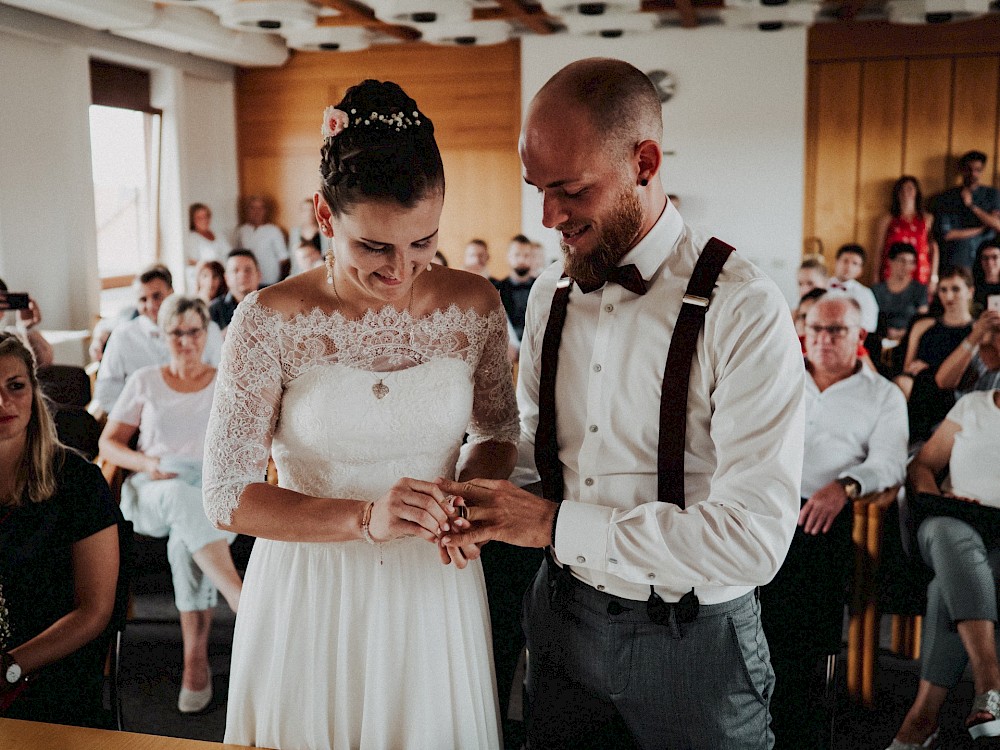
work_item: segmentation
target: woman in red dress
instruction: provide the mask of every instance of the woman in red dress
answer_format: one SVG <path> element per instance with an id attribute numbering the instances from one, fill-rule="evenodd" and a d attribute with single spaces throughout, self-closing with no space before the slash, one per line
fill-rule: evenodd
<path id="1" fill-rule="evenodd" d="M 886 280 L 889 275 L 888 250 L 896 241 L 912 244 L 917 250 L 917 267 L 914 279 L 928 287 L 929 295 L 933 295 L 937 280 L 938 253 L 936 244 L 931 236 L 933 218 L 931 214 L 924 211 L 922 195 L 917 178 L 905 174 L 895 182 L 892 193 L 893 197 L 890 212 L 880 218 L 877 235 L 882 241 L 882 252 L 880 264 L 876 265 L 872 283 Z"/>

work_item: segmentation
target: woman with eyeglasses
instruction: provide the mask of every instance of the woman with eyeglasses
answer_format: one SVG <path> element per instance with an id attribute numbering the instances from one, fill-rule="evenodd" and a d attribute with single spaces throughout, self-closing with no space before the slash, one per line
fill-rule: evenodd
<path id="1" fill-rule="evenodd" d="M 168 538 L 168 552 L 184 647 L 184 666 L 178 708 L 182 713 L 199 713 L 211 703 L 212 685 L 208 661 L 208 638 L 218 591 L 236 612 L 243 586 L 228 547 L 236 535 L 213 527 L 204 513 L 201 480 L 205 435 L 216 383 L 216 369 L 202 361 L 209 316 L 203 300 L 173 294 L 162 303 L 157 320 L 168 342 L 170 360 L 167 365 L 142 368 L 131 375 L 110 414 L 100 441 L 100 452 L 106 459 L 134 473 L 123 483 L 121 509 L 138 533 Z M 138 433 L 137 449 L 129 447 Z"/>
<path id="2" fill-rule="evenodd" d="M 935 381 L 935 375 L 939 366 L 961 343 L 972 331 L 973 317 L 970 310 L 974 291 L 973 277 L 967 268 L 955 267 L 942 272 L 938 283 L 937 296 L 943 310 L 940 316 L 921 318 L 914 322 L 910 330 L 902 373 L 893 379 L 907 397 L 910 419 L 911 441 L 926 440 L 954 403 L 954 392 L 941 390 Z"/>

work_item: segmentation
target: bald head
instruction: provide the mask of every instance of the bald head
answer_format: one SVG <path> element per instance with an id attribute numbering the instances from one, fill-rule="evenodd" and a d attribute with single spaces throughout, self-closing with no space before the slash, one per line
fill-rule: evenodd
<path id="1" fill-rule="evenodd" d="M 636 143 L 646 140 L 662 141 L 662 117 L 661 106 L 654 86 L 643 72 L 626 62 L 609 58 L 589 58 L 571 63 L 560 70 L 543 86 L 530 105 L 529 116 L 550 116 L 571 108 L 581 110 L 592 127 L 603 136 L 605 141 L 631 149 Z"/>
<path id="2" fill-rule="evenodd" d="M 861 320 L 861 309 L 859 303 L 853 298 L 843 293 L 829 292 L 818 299 L 810 312 L 811 318 L 826 318 L 839 320 L 843 326 L 859 327 Z"/>

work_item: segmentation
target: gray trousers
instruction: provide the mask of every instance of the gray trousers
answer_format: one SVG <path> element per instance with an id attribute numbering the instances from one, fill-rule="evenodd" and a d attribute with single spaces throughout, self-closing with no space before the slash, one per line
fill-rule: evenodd
<path id="1" fill-rule="evenodd" d="M 646 612 L 646 602 L 615 598 L 576 581 L 563 596 L 554 595 L 550 583 L 556 576 L 545 561 L 525 597 L 523 621 L 529 655 L 528 662 L 526 723 L 528 746 L 531 750 L 638 748 L 649 750 L 769 750 L 773 745 L 767 705 L 775 683 L 767 645 L 760 622 L 760 605 L 754 593 L 718 605 L 702 605 L 696 621 L 666 625 L 650 622 Z"/>
<path id="2" fill-rule="evenodd" d="M 968 662 L 968 656 L 956 630 L 956 623 L 965 620 L 982 620 L 997 621 L 997 576 L 1000 571 L 1000 548 L 993 546 L 988 548 L 979 533 L 964 521 L 952 517 L 937 516 L 927 518 L 920 526 L 917 537 L 922 558 L 936 573 L 928 588 L 928 606 L 923 629 L 921 648 L 921 677 L 936 685 L 951 689 L 959 682 Z"/>

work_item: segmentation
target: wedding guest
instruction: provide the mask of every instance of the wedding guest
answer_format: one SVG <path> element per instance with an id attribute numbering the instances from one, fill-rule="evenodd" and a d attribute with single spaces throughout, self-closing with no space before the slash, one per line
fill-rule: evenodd
<path id="1" fill-rule="evenodd" d="M 262 284 L 267 285 L 272 284 L 288 276 L 290 269 L 290 258 L 284 234 L 281 229 L 270 221 L 270 206 L 263 196 L 254 195 L 247 198 L 244 203 L 244 222 L 236 229 L 232 247 L 250 250 L 256 259 L 261 272 Z"/>
<path id="2" fill-rule="evenodd" d="M 877 330 L 879 310 L 877 302 L 871 290 L 858 281 L 863 269 L 866 255 L 864 249 L 858 244 L 845 244 L 838 250 L 834 267 L 834 275 L 828 285 L 828 289 L 843 291 L 858 302 L 862 312 L 861 319 L 861 324 L 866 333 L 873 333 Z"/>
<path id="3" fill-rule="evenodd" d="M 299 205 L 299 219 L 298 224 L 292 227 L 289 232 L 288 248 L 296 261 L 293 273 L 300 273 L 315 266 L 314 257 L 322 258 L 323 244 L 316 219 L 312 199 L 307 197 Z M 307 251 L 306 245 L 310 246 L 315 253 Z"/>
<path id="4" fill-rule="evenodd" d="M 225 268 L 220 262 L 212 260 L 201 264 L 198 269 L 196 285 L 196 296 L 208 305 L 217 298 L 222 297 L 229 291 L 225 279 Z"/>
<path id="5" fill-rule="evenodd" d="M 331 241 L 327 264 L 245 297 L 230 323 L 206 450 L 205 511 L 218 526 L 256 536 L 236 625 L 225 742 L 279 748 L 498 748 L 501 744 L 489 643 L 489 619 L 482 572 L 476 548 L 436 547 L 442 533 L 460 523 L 450 498 L 432 482 L 437 475 L 453 476 L 465 433 L 472 447 L 461 477 L 506 477 L 513 466 L 518 430 L 511 369 L 506 359 L 505 316 L 495 289 L 477 275 L 433 265 L 444 198 L 444 172 L 431 121 L 396 83 L 368 80 L 348 89 L 341 102 L 324 113 L 320 190 L 313 199 L 322 234 Z M 262 482 L 269 454 L 277 465 L 278 487 Z"/>
<path id="6" fill-rule="evenodd" d="M 488 267 L 488 263 L 490 257 L 486 241 L 478 238 L 469 241 L 464 251 L 463 259 L 463 269 L 469 272 L 478 274 L 488 279 L 495 285 L 496 281 L 491 277 Z"/>
<path id="7" fill-rule="evenodd" d="M 935 233 L 940 249 L 940 265 L 942 269 L 955 266 L 972 269 L 976 249 L 982 242 L 993 239 L 1000 230 L 1000 191 L 981 182 L 987 159 L 986 153 L 972 150 L 959 157 L 958 169 L 962 184 L 948 189 L 937 198 L 934 206 L 935 222 Z"/>
<path id="8" fill-rule="evenodd" d="M 258 263 L 253 253 L 245 249 L 238 248 L 230 252 L 226 262 L 225 279 L 228 289 L 224 296 L 213 301 L 209 308 L 209 313 L 213 322 L 224 331 L 228 328 L 237 307 L 249 293 L 260 288 L 262 280 Z"/>
<path id="9" fill-rule="evenodd" d="M 797 280 L 800 299 L 814 289 L 826 289 L 829 283 L 829 276 L 825 262 L 820 255 L 804 258 L 799 268 L 797 275 Z"/>
<path id="10" fill-rule="evenodd" d="M 121 511 L 138 533 L 168 538 L 167 548 L 184 649 L 184 667 L 177 709 L 183 713 L 198 713 L 210 705 L 213 689 L 208 660 L 208 640 L 216 597 L 220 591 L 234 612 L 238 610 L 242 585 L 228 548 L 236 534 L 216 529 L 204 515 L 200 475 L 206 430 L 216 383 L 216 369 L 203 361 L 209 321 L 206 306 L 201 299 L 172 295 L 160 307 L 159 324 L 169 344 L 169 363 L 141 368 L 131 375 L 111 412 L 99 443 L 102 458 L 133 472 L 122 485 Z M 137 449 L 129 447 L 137 433 Z"/>
<path id="11" fill-rule="evenodd" d="M 535 279 L 532 274 L 537 256 L 533 244 L 524 234 L 518 234 L 512 238 L 508 251 L 509 275 L 495 283 L 514 334 L 511 340 L 512 359 L 516 361 L 524 328 L 524 318 L 529 294 Z"/>
<path id="12" fill-rule="evenodd" d="M 974 322 L 970 332 L 939 366 L 935 375 L 936 386 L 944 391 L 955 389 L 959 396 L 969 391 L 992 390 L 1000 387 L 1000 311 L 983 311 Z"/>
<path id="13" fill-rule="evenodd" d="M 526 733 L 529 748 L 672 747 L 700 750 L 767 748 L 772 743 L 767 705 L 775 683 L 761 629 L 756 587 L 772 579 L 785 555 L 796 525 L 803 438 L 803 366 L 786 302 L 774 282 L 727 246 L 690 229 L 667 199 L 662 184 L 662 108 L 654 88 L 643 72 L 623 61 L 591 58 L 571 63 L 548 80 L 528 107 L 519 143 L 524 179 L 541 194 L 543 224 L 560 232 L 564 260 L 538 277 L 529 302 L 517 386 L 522 419 L 518 482 L 542 481 L 545 499 L 498 480 L 440 481 L 441 488 L 462 498 L 472 530 L 444 534 L 442 545 L 494 541 L 550 550 L 525 599 L 524 622 L 528 653 Z M 672 336 L 693 269 L 701 257 L 724 265 L 713 289 L 711 278 L 693 294 L 710 298 L 702 335 Z M 695 355 L 664 375 L 669 345 L 683 337 L 695 343 Z M 668 393 L 691 363 L 687 403 Z M 657 477 L 660 450 L 667 456 L 662 485 Z"/>
<path id="14" fill-rule="evenodd" d="M 310 241 L 303 241 L 295 248 L 294 252 L 296 263 L 296 273 L 300 273 L 323 265 L 324 262 L 322 253 L 316 246 L 316 244 Z"/>
<path id="15" fill-rule="evenodd" d="M 978 311 L 985 310 L 988 304 L 988 297 L 1000 295 L 1000 243 L 996 240 L 987 240 L 981 244 L 978 249 L 972 271 L 975 288 L 974 301 Z"/>
<path id="16" fill-rule="evenodd" d="M 876 233 L 881 242 L 881 261 L 873 266 L 872 285 L 888 280 L 890 273 L 890 251 L 894 244 L 902 242 L 911 245 L 914 249 L 916 261 L 915 280 L 933 292 L 938 273 L 938 248 L 932 234 L 933 216 L 924 209 L 923 197 L 917 178 L 904 174 L 893 184 L 890 211 L 880 218 Z"/>
<path id="17" fill-rule="evenodd" d="M 880 320 L 884 323 L 879 328 L 884 331 L 886 337 L 897 341 L 902 339 L 914 318 L 928 312 L 927 287 L 913 278 L 917 267 L 917 253 L 913 245 L 903 242 L 898 242 L 889 247 L 888 258 L 889 273 L 885 280 L 874 285 L 872 291 L 879 308 Z"/>
<path id="18" fill-rule="evenodd" d="M 805 294 L 800 300 L 798 305 L 793 311 L 793 317 L 796 333 L 800 341 L 803 355 L 805 352 L 806 320 L 809 312 L 818 300 L 828 292 L 822 288 L 814 288 Z"/>
<path id="19" fill-rule="evenodd" d="M 965 724 L 973 738 L 1000 736 L 1000 666 L 997 659 L 995 632 L 998 615 L 996 562 L 1000 548 L 996 535 L 957 517 L 951 517 L 942 506 L 942 515 L 929 515 L 918 527 L 917 538 L 920 554 L 935 574 L 928 589 L 928 604 L 921 637 L 921 677 L 916 697 L 888 750 L 917 750 L 936 746 L 941 708 L 950 690 L 958 684 L 968 666 L 972 670 L 975 698 Z M 910 465 L 909 480 L 914 492 L 921 493 L 931 507 L 948 505 L 958 500 L 995 509 L 1000 507 L 1000 472 L 996 458 L 1000 453 L 1000 390 L 969 393 L 956 403 Z M 947 469 L 947 484 L 939 484 L 937 477 Z"/>
<path id="20" fill-rule="evenodd" d="M 95 727 L 109 724 L 102 703 L 104 669 L 110 638 L 107 629 L 114 605 L 119 561 L 116 511 L 99 468 L 59 444 L 37 380 L 32 353 L 16 335 L 0 331 L 0 603 L 0 717 Z"/>
<path id="21" fill-rule="evenodd" d="M 201 265 L 212 261 L 219 262 L 223 261 L 231 248 L 227 240 L 221 235 L 213 231 L 211 227 L 212 214 L 210 208 L 202 203 L 193 203 L 189 208 L 189 231 L 185 239 L 185 261 L 187 269 L 186 281 L 188 290 L 196 289 L 198 272 Z"/>
<path id="22" fill-rule="evenodd" d="M 34 297 L 28 296 L 28 307 L 16 310 L 14 326 L 2 326 L 9 331 L 14 330 L 22 336 L 31 350 L 38 367 L 50 366 L 54 362 L 54 351 L 51 345 L 41 333 L 38 327 L 42 320 L 42 314 L 40 308 Z M 8 292 L 8 285 L 0 278 L 0 321 L 5 316 L 4 311 L 8 309 L 5 293 Z"/>

